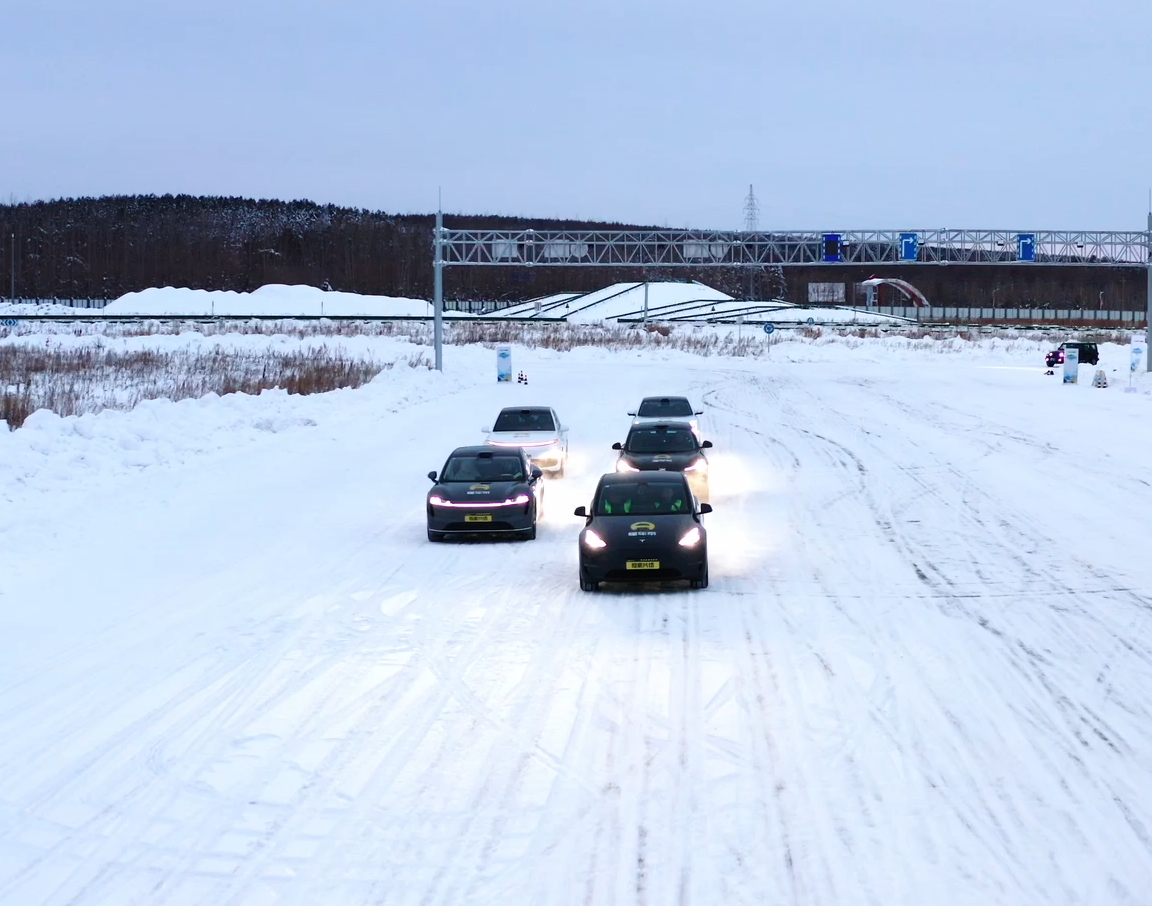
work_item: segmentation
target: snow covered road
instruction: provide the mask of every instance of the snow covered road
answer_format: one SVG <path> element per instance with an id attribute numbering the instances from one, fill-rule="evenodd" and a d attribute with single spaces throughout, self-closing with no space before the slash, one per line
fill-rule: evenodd
<path id="1" fill-rule="evenodd" d="M 1152 590 L 1149 396 L 1058 385 L 1025 362 L 908 356 L 895 368 L 882 352 L 752 360 L 517 352 L 530 387 L 489 384 L 490 352 L 450 349 L 447 356 L 477 373 L 388 410 L 368 389 L 310 403 L 311 420 L 219 452 L 25 500 L 28 520 L 0 535 L 6 553 L 0 600 L 0 904 L 512 903 L 1087 904 L 1152 902 Z M 712 442 L 711 588 L 580 593 L 575 577 L 577 518 L 641 394 L 684 391 L 704 404 L 703 434 Z M 536 542 L 429 545 L 423 534 L 424 477 L 454 445 L 473 442 L 501 404 L 551 403 L 572 430 L 569 477 L 547 483 L 545 523 Z"/>

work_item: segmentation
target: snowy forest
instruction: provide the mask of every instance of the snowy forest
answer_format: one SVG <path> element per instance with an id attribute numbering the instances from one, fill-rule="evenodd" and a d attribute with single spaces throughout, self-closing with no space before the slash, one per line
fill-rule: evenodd
<path id="1" fill-rule="evenodd" d="M 29 299 L 114 299 L 128 292 L 160 285 L 246 292 L 269 283 L 307 284 L 333 290 L 430 299 L 433 288 L 432 247 L 433 215 L 400 215 L 298 201 L 164 195 L 67 199 L 0 206 L 0 272 L 7 278 L 15 245 L 15 297 Z M 447 299 L 517 300 L 562 290 L 591 290 L 616 281 L 644 278 L 638 270 L 587 268 L 448 268 L 444 290 Z M 446 226 L 457 228 L 619 228 L 621 224 L 491 216 L 445 215 Z M 647 279 L 700 279 L 735 294 L 744 292 L 749 278 L 733 270 L 691 272 L 682 268 L 666 274 L 648 270 Z M 9 295 L 9 280 L 0 281 L 0 295 Z M 781 293 L 783 286 L 764 287 L 757 290 Z"/>

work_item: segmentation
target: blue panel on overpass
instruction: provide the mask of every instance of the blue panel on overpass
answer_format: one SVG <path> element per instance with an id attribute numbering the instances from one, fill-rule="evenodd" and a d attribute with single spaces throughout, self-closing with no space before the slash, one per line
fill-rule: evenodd
<path id="1" fill-rule="evenodd" d="M 919 246 L 917 233 L 900 233 L 900 260 L 905 261 L 914 261 L 918 260 Z"/>
<path id="2" fill-rule="evenodd" d="M 842 234 L 836 234 L 828 233 L 823 235 L 823 261 L 827 263 L 837 263 L 842 260 L 841 251 L 841 242 Z"/>
<path id="3" fill-rule="evenodd" d="M 1024 262 L 1034 262 L 1036 259 L 1036 235 L 1020 233 L 1018 237 L 1017 260 Z"/>

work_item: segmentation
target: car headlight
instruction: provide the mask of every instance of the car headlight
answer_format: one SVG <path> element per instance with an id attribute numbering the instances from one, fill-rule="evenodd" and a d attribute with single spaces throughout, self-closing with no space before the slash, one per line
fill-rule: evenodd
<path id="1" fill-rule="evenodd" d="M 441 498 L 437 496 L 431 496 L 428 501 L 429 504 L 433 506 L 441 506 L 445 505 L 445 501 Z"/>
<path id="2" fill-rule="evenodd" d="M 638 468 L 626 460 L 622 458 L 616 462 L 616 472 L 639 472 Z"/>
<path id="3" fill-rule="evenodd" d="M 602 549 L 607 546 L 605 541 L 596 533 L 590 529 L 586 529 L 583 535 L 583 542 L 588 547 L 595 550 Z"/>
<path id="4" fill-rule="evenodd" d="M 692 527 L 680 540 L 678 545 L 686 547 L 693 547 L 700 543 L 703 536 L 699 527 Z"/>
<path id="5" fill-rule="evenodd" d="M 703 471 L 707 470 L 708 466 L 707 460 L 701 457 L 693 462 L 684 469 L 685 472 L 699 471 Z"/>

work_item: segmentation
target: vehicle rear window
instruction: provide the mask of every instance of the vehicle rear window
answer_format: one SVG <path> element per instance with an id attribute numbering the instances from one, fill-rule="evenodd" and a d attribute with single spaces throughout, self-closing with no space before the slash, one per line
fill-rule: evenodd
<path id="1" fill-rule="evenodd" d="M 519 456 L 504 454 L 489 455 L 455 456 L 449 457 L 439 481 L 452 482 L 487 482 L 524 480 L 523 464 Z"/>
<path id="2" fill-rule="evenodd" d="M 694 412 L 689 402 L 683 398 L 669 398 L 667 399 L 647 399 L 643 401 L 637 413 L 639 417 L 655 417 L 660 418 L 683 417 L 693 417 Z"/>
<path id="3" fill-rule="evenodd" d="M 639 479 L 634 482 L 614 482 L 603 487 L 597 502 L 596 515 L 616 515 L 643 516 L 691 512 L 690 499 L 682 481 Z"/>
<path id="4" fill-rule="evenodd" d="M 537 409 L 525 409 L 521 410 L 503 410 L 498 417 L 493 430 L 497 432 L 532 431 L 555 431 L 555 424 L 550 411 Z"/>
<path id="5" fill-rule="evenodd" d="M 696 439 L 690 429 L 686 428 L 632 428 L 625 445 L 626 452 L 641 453 L 665 453 L 690 452 L 697 449 Z"/>

